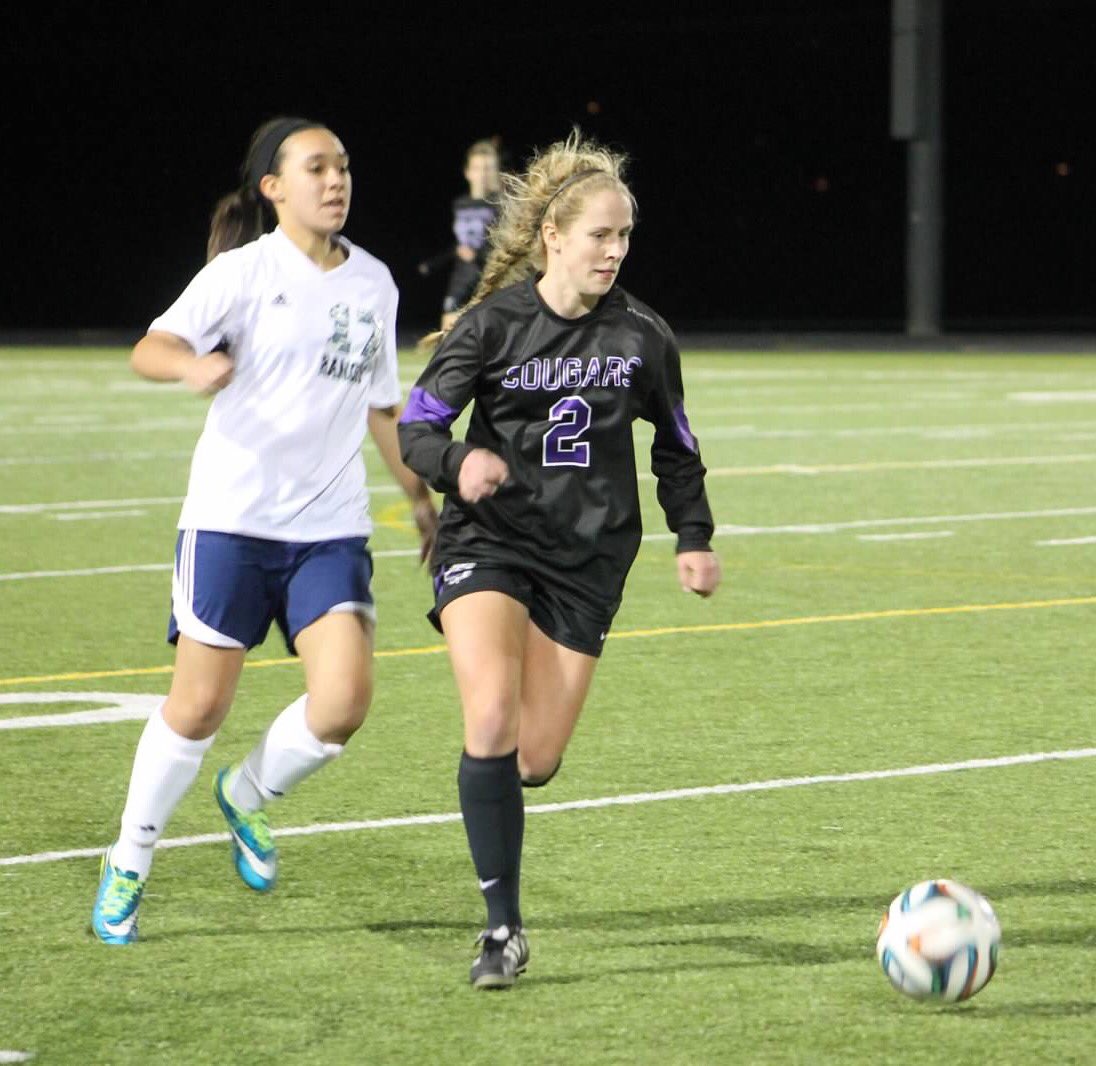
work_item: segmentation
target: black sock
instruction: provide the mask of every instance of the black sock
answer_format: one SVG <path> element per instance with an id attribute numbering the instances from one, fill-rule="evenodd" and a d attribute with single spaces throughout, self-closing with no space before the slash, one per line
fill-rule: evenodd
<path id="1" fill-rule="evenodd" d="M 524 804 L 516 751 L 500 757 L 477 758 L 462 752 L 458 775 L 458 789 L 463 820 L 475 868 L 488 909 L 488 927 L 492 929 L 504 924 L 513 929 L 522 925 L 519 903 L 520 864 L 524 825 Z"/>

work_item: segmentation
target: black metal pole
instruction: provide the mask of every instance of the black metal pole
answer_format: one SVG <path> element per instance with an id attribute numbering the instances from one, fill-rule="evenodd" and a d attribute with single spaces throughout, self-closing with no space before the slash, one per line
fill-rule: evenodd
<path id="1" fill-rule="evenodd" d="M 941 0 L 892 0 L 892 136 L 907 140 L 906 313 L 907 334 L 917 337 L 930 337 L 940 334 L 943 268 L 942 79 L 942 45 Z"/>

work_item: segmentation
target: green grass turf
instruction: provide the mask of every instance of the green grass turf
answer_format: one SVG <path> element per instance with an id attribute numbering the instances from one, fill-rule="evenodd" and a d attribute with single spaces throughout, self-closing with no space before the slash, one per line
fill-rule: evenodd
<path id="1" fill-rule="evenodd" d="M 1093 759 L 1082 759 L 529 815 L 523 896 L 534 961 L 512 994 L 474 995 L 465 983 L 482 909 L 459 823 L 284 837 L 279 889 L 259 898 L 234 881 L 226 843 L 161 851 L 142 910 L 142 943 L 129 950 L 104 949 L 87 932 L 97 859 L 0 866 L 0 1050 L 33 1050 L 39 1063 L 199 1063 L 231 1060 L 300 1063 L 786 1063 L 1091 1062 L 1096 1056 Z M 704 353 L 685 358 L 689 418 L 701 441 L 716 521 L 734 527 L 716 539 L 727 577 L 718 597 L 703 603 L 677 590 L 670 541 L 645 541 L 563 772 L 532 804 L 1092 747 L 1091 621 L 1096 594 L 1096 544 L 1040 545 L 1039 541 L 1096 536 L 1096 514 L 1046 514 L 1096 506 L 1096 366 L 1085 356 Z M 167 571 L 5 579 L 5 574 L 169 563 L 174 525 L 204 404 L 177 389 L 144 387 L 129 374 L 123 352 L 7 350 L 0 360 L 0 696 L 20 692 L 166 692 L 171 654 L 163 639 L 170 585 Z M 366 727 L 340 760 L 273 809 L 281 827 L 454 811 L 460 721 L 447 664 L 425 619 L 429 583 L 412 558 L 379 556 L 375 588 L 381 615 L 376 700 Z M 0 731 L 0 857 L 103 846 L 114 832 L 140 722 Z M 955 876 L 988 894 L 1004 926 L 1000 971 L 971 1003 L 949 1008 L 918 1005 L 892 991 L 873 957 L 875 922 L 897 891 L 926 876 Z M 272 715 L 300 692 L 301 675 L 276 636 L 252 654 L 236 704 L 200 777 L 167 831 L 172 838 L 221 830 L 208 788 L 214 768 L 245 753 Z M 396 493 L 376 494 L 377 552 L 414 547 L 407 510 Z M 641 483 L 648 533 L 665 532 L 649 478 Z M 0 719 L 97 705 L 0 705 Z M 107 500 L 79 511 L 12 507 Z M 928 539 L 862 540 L 861 536 L 946 532 Z M 367 444 L 371 483 L 391 486 Z M 651 433 L 637 426 L 641 457 Z"/>

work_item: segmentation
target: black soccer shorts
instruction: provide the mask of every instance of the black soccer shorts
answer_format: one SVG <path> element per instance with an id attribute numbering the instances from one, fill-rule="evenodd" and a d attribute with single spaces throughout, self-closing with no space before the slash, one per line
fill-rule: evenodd
<path id="1" fill-rule="evenodd" d="M 452 601 L 469 593 L 483 591 L 500 592 L 527 606 L 532 623 L 553 641 L 565 647 L 596 658 L 600 656 L 615 614 L 617 604 L 580 601 L 574 593 L 525 568 L 515 565 L 471 561 L 443 564 L 434 571 L 435 606 L 426 616 L 439 632 L 443 632 L 440 617 L 442 610 Z"/>

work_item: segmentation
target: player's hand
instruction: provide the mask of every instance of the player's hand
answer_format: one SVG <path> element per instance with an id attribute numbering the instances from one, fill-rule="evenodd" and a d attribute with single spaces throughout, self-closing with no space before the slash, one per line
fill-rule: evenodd
<path id="1" fill-rule="evenodd" d="M 199 395 L 213 395 L 221 390 L 231 382 L 234 371 L 233 359 L 222 351 L 214 351 L 201 358 L 193 359 L 183 378 L 184 385 L 191 391 Z"/>
<path id="2" fill-rule="evenodd" d="M 471 263 L 475 261 L 476 257 L 476 251 L 469 246 L 461 244 L 457 246 L 456 251 L 457 256 L 463 261 L 467 263 Z"/>
<path id="3" fill-rule="evenodd" d="M 465 457 L 459 470 L 458 487 L 461 498 L 470 503 L 476 503 L 486 497 L 492 496 L 509 477 L 508 465 L 496 454 L 486 449 L 476 448 Z"/>
<path id="4" fill-rule="evenodd" d="M 721 569 L 718 557 L 711 551 L 685 551 L 676 556 L 679 581 L 683 590 L 693 592 L 702 597 L 707 598 L 713 594 L 721 582 Z"/>
<path id="5" fill-rule="evenodd" d="M 436 539 L 439 520 L 438 513 L 431 498 L 427 496 L 412 502 L 412 515 L 420 537 L 420 563 L 427 563 L 432 553 Z"/>

